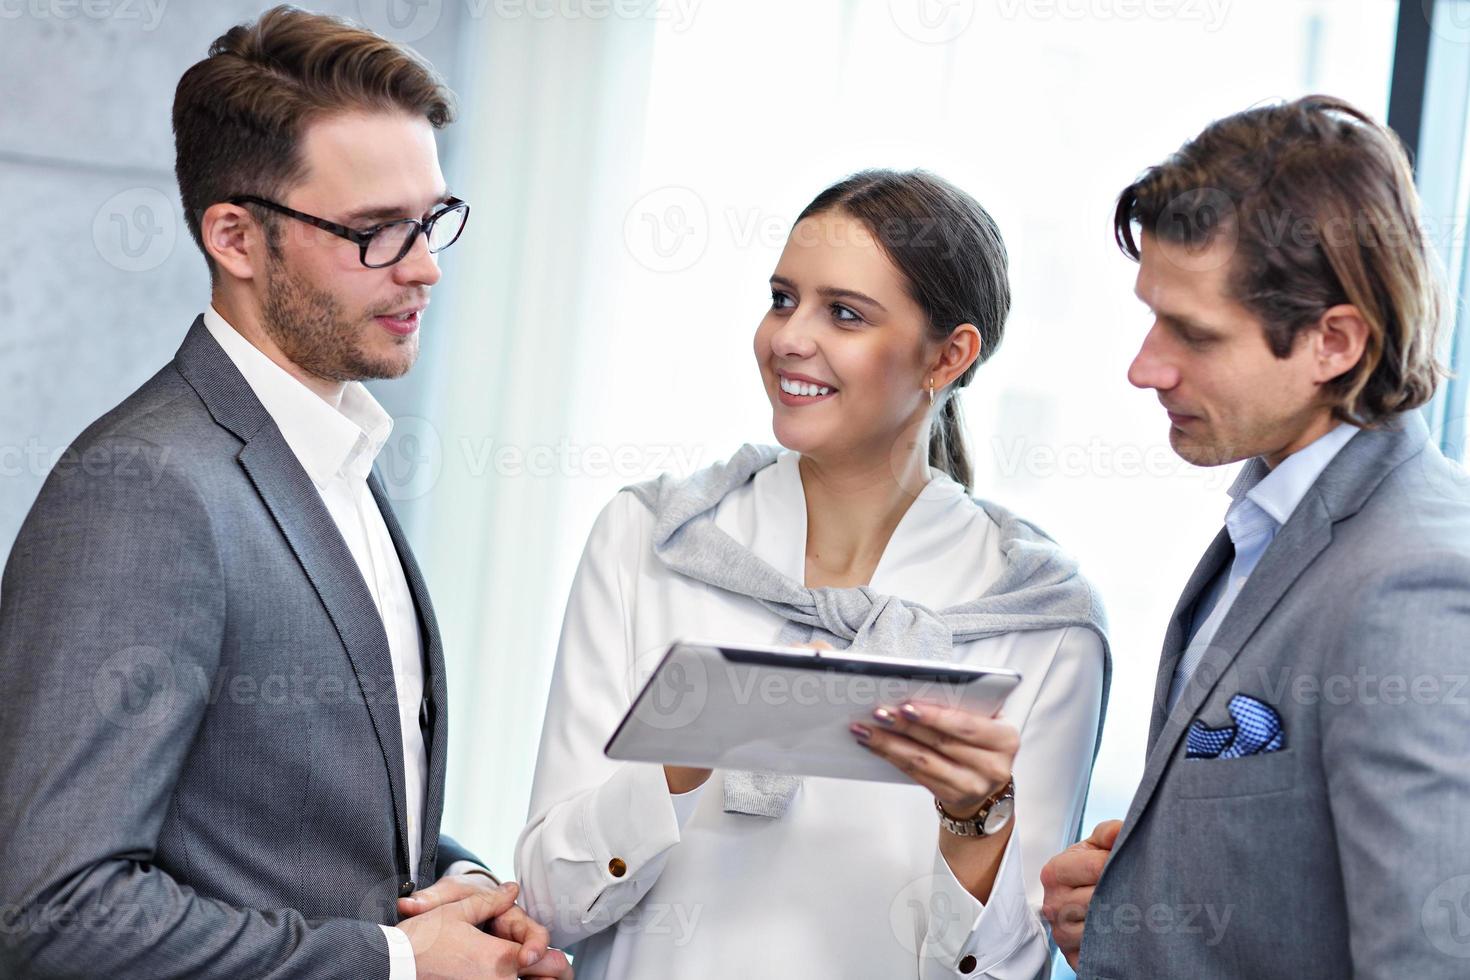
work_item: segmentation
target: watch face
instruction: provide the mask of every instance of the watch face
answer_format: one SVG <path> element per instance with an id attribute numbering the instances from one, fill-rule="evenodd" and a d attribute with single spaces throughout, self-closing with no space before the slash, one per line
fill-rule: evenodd
<path id="1" fill-rule="evenodd" d="M 991 808 L 984 821 L 984 830 L 987 835 L 993 835 L 1002 830 L 1010 820 L 1013 814 L 1014 806 L 1014 799 L 1009 797 L 997 801 Z"/>

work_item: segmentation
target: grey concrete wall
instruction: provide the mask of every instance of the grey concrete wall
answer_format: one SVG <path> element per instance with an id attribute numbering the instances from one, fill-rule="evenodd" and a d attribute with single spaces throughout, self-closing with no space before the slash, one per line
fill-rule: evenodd
<path id="1" fill-rule="evenodd" d="M 170 109 L 177 80 L 220 33 L 274 5 L 260 0 L 5 0 L 0 5 L 0 290 L 0 556 L 5 556 L 53 460 L 87 424 L 117 403 L 166 363 L 208 298 L 207 269 L 182 220 L 174 175 Z M 299 5 L 361 21 L 420 50 L 455 86 L 461 7 L 453 2 L 401 6 L 400 0 L 335 0 Z M 411 414 L 426 396 L 427 370 L 373 388 L 392 415 Z M 441 136 L 441 155 L 454 138 L 452 127 Z"/>

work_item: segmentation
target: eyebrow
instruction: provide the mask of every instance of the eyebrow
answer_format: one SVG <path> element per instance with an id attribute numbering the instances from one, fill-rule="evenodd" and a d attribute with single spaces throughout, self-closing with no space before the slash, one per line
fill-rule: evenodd
<path id="1" fill-rule="evenodd" d="M 374 223 L 396 219 L 422 216 L 413 212 L 413 208 L 404 205 L 394 206 L 377 205 L 360 208 L 348 213 L 342 220 L 343 224 L 351 225 L 365 222 Z M 446 189 L 429 207 L 428 212 L 449 200 L 453 195 Z"/>
<path id="2" fill-rule="evenodd" d="M 816 289 L 817 294 L 827 299 L 846 299 L 869 305 L 883 312 L 887 312 L 886 307 L 874 298 L 856 290 L 841 287 L 821 286 Z M 792 289 L 796 288 L 795 284 L 786 278 L 779 276 L 773 276 L 769 279 L 772 285 L 777 285 Z"/>
<path id="3" fill-rule="evenodd" d="M 1156 309 L 1135 291 L 1134 295 L 1153 313 L 1156 318 L 1176 327 L 1213 337 L 1223 336 L 1222 332 L 1216 328 L 1183 314 L 1172 313 Z"/>

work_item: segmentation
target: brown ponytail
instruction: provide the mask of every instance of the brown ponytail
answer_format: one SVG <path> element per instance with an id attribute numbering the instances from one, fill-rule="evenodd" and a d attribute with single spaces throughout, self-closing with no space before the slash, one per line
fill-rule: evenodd
<path id="1" fill-rule="evenodd" d="M 952 396 L 945 399 L 939 418 L 931 434 L 929 449 L 929 465 L 944 472 L 967 489 L 973 489 L 973 469 L 969 458 L 958 401 Z"/>

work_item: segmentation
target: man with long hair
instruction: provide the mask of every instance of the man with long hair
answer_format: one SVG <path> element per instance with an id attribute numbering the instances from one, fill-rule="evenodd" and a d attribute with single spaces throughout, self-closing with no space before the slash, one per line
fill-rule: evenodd
<path id="1" fill-rule="evenodd" d="M 1155 391 L 1168 414 L 1171 443 L 1181 458 L 1205 467 L 1245 460 L 1222 528 L 1186 586 L 1169 624 L 1157 678 L 1144 775 L 1125 820 L 1106 822 L 1044 868 L 1045 907 L 1055 940 L 1082 977 L 1293 978 L 1464 977 L 1453 932 L 1470 890 L 1470 768 L 1464 764 L 1470 722 L 1470 492 L 1460 471 L 1440 453 L 1420 413 L 1442 376 L 1434 354 L 1442 302 L 1408 161 L 1396 137 L 1352 105 L 1314 95 L 1221 119 L 1121 192 L 1115 215 L 1116 239 L 1138 266 L 1136 292 L 1155 320 L 1128 374 L 1133 385 Z"/>

